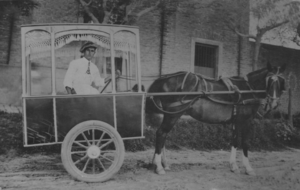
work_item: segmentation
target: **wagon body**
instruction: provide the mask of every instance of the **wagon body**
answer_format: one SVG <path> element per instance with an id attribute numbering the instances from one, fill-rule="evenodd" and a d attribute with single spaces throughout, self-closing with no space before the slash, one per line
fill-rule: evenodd
<path id="1" fill-rule="evenodd" d="M 102 121 L 114 127 L 123 139 L 128 139 L 143 138 L 143 110 L 144 94 L 134 94 L 130 95 L 118 94 L 115 95 L 102 95 L 90 97 L 85 96 L 75 97 L 60 97 L 28 98 L 24 98 L 24 104 L 26 108 L 24 112 L 25 117 L 24 134 L 25 146 L 49 145 L 51 144 L 62 143 L 66 135 L 73 127 L 79 123 L 90 120 L 97 120 Z"/>
<path id="2" fill-rule="evenodd" d="M 144 138 L 143 131 L 145 99 L 145 93 L 140 90 L 132 91 L 134 85 L 141 89 L 141 82 L 139 42 L 139 31 L 138 27 L 88 24 L 47 24 L 43 25 L 26 25 L 21 27 L 22 47 L 22 92 L 24 129 L 24 147 L 62 144 L 61 154 L 64 167 L 74 178 L 85 181 L 92 182 L 105 181 L 120 169 L 124 158 L 124 147 L 123 140 Z M 110 81 L 103 88 L 99 90 L 99 94 L 76 95 L 68 95 L 64 87 L 63 81 L 70 62 L 75 59 L 80 58 L 80 48 L 87 41 L 97 44 L 98 48 L 92 61 L 97 67 L 102 77 L 111 77 Z"/>

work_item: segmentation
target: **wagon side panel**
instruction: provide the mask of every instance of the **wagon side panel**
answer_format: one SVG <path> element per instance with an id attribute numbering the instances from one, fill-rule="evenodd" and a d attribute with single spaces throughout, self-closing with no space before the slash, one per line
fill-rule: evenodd
<path id="1" fill-rule="evenodd" d="M 101 97 L 96 97 L 52 98 L 38 98 L 26 99 L 26 112 L 25 139 L 25 146 L 42 145 L 61 143 L 68 132 L 76 125 L 82 122 L 90 120 L 98 120 L 107 123 L 114 127 L 113 96 L 99 96 Z"/>
<path id="2" fill-rule="evenodd" d="M 26 125 L 25 129 L 26 133 L 25 139 L 26 137 L 25 145 L 41 144 L 50 143 L 54 143 L 55 141 L 54 113 L 53 104 L 53 99 L 51 98 L 41 98 L 39 99 L 26 99 L 26 118 L 25 123 L 26 121 Z"/>
<path id="3" fill-rule="evenodd" d="M 143 137 L 143 128 L 144 110 L 143 112 L 144 106 L 144 99 L 143 95 L 130 95 L 126 96 L 117 96 L 116 99 L 116 110 L 117 126 L 117 130 L 120 134 L 122 138 L 139 138 Z"/>
<path id="4" fill-rule="evenodd" d="M 101 96 L 99 97 L 91 97 L 69 98 L 57 98 L 56 101 L 57 116 L 57 120 L 58 142 L 62 142 L 67 133 L 71 130 L 71 128 L 80 123 L 85 121 L 92 120 L 96 120 L 104 122 L 114 126 L 113 107 L 113 96 Z"/>

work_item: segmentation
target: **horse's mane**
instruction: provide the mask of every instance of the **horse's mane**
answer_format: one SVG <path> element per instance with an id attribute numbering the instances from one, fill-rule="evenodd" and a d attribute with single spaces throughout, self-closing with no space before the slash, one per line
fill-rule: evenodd
<path id="1" fill-rule="evenodd" d="M 257 79 L 261 79 L 261 77 L 263 77 L 267 74 L 268 70 L 267 68 L 263 68 L 249 73 L 246 75 L 248 79 L 252 81 L 256 81 Z"/>
<path id="2" fill-rule="evenodd" d="M 179 75 L 182 75 L 187 73 L 187 71 L 179 71 L 179 72 L 167 74 L 163 75 L 155 80 L 155 81 L 159 81 L 165 79 Z"/>

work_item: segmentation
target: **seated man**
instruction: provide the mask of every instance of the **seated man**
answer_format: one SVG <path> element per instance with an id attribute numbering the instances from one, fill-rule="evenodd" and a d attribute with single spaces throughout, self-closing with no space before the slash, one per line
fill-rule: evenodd
<path id="1" fill-rule="evenodd" d="M 97 45 L 91 42 L 87 42 L 81 47 L 80 52 L 84 54 L 82 58 L 71 61 L 68 69 L 65 76 L 64 81 L 63 83 L 66 89 L 68 94 L 99 94 L 99 90 L 94 87 L 100 88 L 98 87 L 104 86 L 104 80 L 100 75 L 99 71 L 97 67 L 94 63 L 91 62 L 91 59 L 94 57 L 96 49 L 97 49 Z M 91 85 L 94 84 L 93 86 Z"/>

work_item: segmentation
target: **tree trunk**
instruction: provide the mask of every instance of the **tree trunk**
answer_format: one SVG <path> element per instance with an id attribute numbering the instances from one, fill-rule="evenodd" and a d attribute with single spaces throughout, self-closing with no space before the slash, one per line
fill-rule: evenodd
<path id="1" fill-rule="evenodd" d="M 288 109 L 288 121 L 291 127 L 293 127 L 293 123 L 292 108 L 292 90 L 290 87 L 288 91 L 289 96 Z"/>
<path id="2" fill-rule="evenodd" d="M 7 57 L 6 64 L 8 65 L 10 61 L 10 55 L 12 43 L 13 35 L 13 30 L 15 22 L 15 13 L 13 12 L 9 14 L 12 14 L 8 17 L 10 17 L 9 20 L 9 31 L 8 42 Z"/>
<path id="3" fill-rule="evenodd" d="M 79 0 L 79 1 L 83 7 L 85 12 L 89 15 L 94 23 L 99 23 L 98 19 L 96 18 L 90 10 L 88 6 L 90 5 L 88 4 L 83 0 Z"/>
<path id="4" fill-rule="evenodd" d="M 254 57 L 252 65 L 252 71 L 258 70 L 257 69 L 257 67 L 259 55 L 261 44 L 261 39 L 262 37 L 258 35 L 255 42 L 254 55 Z"/>

